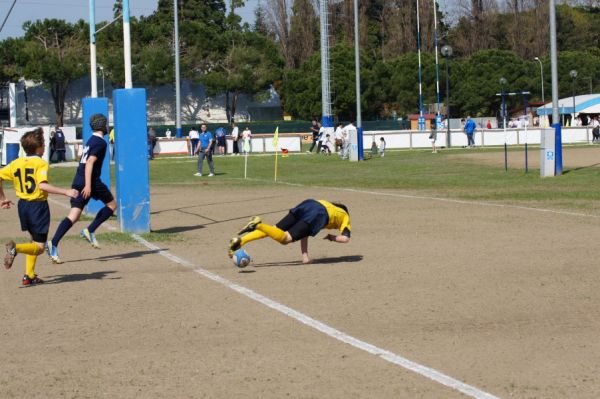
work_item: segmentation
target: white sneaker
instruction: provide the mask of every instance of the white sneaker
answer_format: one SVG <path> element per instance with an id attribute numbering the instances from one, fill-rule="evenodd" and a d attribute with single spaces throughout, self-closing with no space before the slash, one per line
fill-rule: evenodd
<path id="1" fill-rule="evenodd" d="M 214 176 L 214 173 L 211 173 L 207 176 L 212 177 Z"/>
<path id="2" fill-rule="evenodd" d="M 202 173 L 195 173 L 194 176 L 196 176 L 201 177 L 202 175 Z"/>

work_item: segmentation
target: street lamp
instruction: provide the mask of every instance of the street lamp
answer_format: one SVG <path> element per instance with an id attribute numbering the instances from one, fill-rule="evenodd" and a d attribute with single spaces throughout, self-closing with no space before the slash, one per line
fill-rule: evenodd
<path id="1" fill-rule="evenodd" d="M 576 70 L 572 70 L 568 73 L 572 79 L 572 93 L 573 111 L 571 121 L 571 126 L 573 126 L 575 121 L 575 106 L 576 108 L 575 99 L 575 80 L 578 74 Z"/>
<path id="2" fill-rule="evenodd" d="M 446 69 L 446 115 L 447 135 L 446 140 L 447 148 L 450 148 L 451 144 L 450 121 L 450 111 L 449 88 L 449 59 L 452 55 L 453 51 L 452 47 L 448 45 L 444 45 L 440 50 L 441 54 L 445 57 Z"/>
<path id="3" fill-rule="evenodd" d="M 502 106 L 501 110 L 503 121 L 503 125 L 505 131 L 507 126 L 506 119 L 506 110 L 505 91 L 505 87 L 507 83 L 507 80 L 503 77 L 502 76 L 499 80 L 499 84 L 501 85 L 501 90 Z"/>
<path id="4" fill-rule="evenodd" d="M 105 81 L 104 68 L 102 65 L 98 64 L 97 66 L 100 70 L 102 75 L 102 97 L 105 97 Z"/>
<path id="5" fill-rule="evenodd" d="M 545 106 L 544 86 L 543 70 L 543 66 L 542 61 L 538 58 L 540 57 L 535 57 L 534 60 L 538 61 L 540 65 L 541 83 L 541 88 L 542 100 Z"/>

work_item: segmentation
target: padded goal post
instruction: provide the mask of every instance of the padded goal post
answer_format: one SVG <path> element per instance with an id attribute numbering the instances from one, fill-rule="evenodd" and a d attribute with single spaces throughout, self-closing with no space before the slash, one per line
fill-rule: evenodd
<path id="1" fill-rule="evenodd" d="M 118 218 L 121 231 L 132 233 L 144 233 L 150 231 L 150 207 L 148 149 L 147 144 L 146 91 L 141 88 L 113 90 L 113 99 L 115 134 L 115 164 L 117 207 Z"/>

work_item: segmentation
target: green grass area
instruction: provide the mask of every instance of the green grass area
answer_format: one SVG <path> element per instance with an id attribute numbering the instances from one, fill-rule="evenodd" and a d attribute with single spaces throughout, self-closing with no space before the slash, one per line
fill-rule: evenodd
<path id="1" fill-rule="evenodd" d="M 118 232 L 110 232 L 108 233 L 97 233 L 95 235 L 100 245 L 106 245 L 127 244 L 136 242 L 130 234 Z M 180 242 L 185 241 L 185 237 L 178 233 L 161 233 L 151 232 L 149 233 L 140 234 L 141 237 L 148 241 L 166 243 L 175 241 Z M 84 243 L 83 239 L 77 235 L 68 235 L 63 239 L 70 240 L 74 240 Z"/>
<path id="2" fill-rule="evenodd" d="M 445 150 L 433 155 L 429 150 L 387 151 L 384 158 L 376 157 L 365 162 L 353 163 L 342 161 L 336 156 L 293 154 L 286 158 L 279 157 L 278 183 L 274 183 L 274 156 L 255 155 L 248 158 L 248 180 L 244 180 L 244 156 L 214 156 L 217 177 L 195 177 L 196 158 L 158 158 L 150 163 L 151 185 L 187 185 L 192 184 L 228 187 L 270 186 L 288 183 L 315 186 L 369 189 L 391 189 L 423 195 L 475 200 L 550 206 L 563 209 L 584 210 L 594 209 L 600 194 L 600 185 L 595 184 L 600 174 L 600 168 L 593 167 L 566 169 L 561 177 L 540 179 L 538 169 L 530 169 L 527 175 L 523 169 L 510 168 L 506 173 L 501 163 L 496 166 L 479 164 L 472 160 L 459 157 L 465 153 L 486 152 L 503 159 L 502 149 L 493 148 L 471 150 Z M 57 185 L 68 186 L 74 173 L 74 168 L 53 168 L 51 174 L 52 181 Z M 521 148 L 510 148 L 511 157 L 520 157 Z M 530 150 L 531 159 L 539 155 L 536 147 Z M 576 151 L 577 147 L 570 147 L 568 151 Z M 205 173 L 209 169 L 205 163 Z"/>

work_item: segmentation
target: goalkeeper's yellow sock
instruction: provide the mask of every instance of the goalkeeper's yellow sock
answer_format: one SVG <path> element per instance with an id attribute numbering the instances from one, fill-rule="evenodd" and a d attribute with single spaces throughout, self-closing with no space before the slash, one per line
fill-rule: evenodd
<path id="1" fill-rule="evenodd" d="M 26 257 L 26 275 L 32 280 L 35 276 L 35 267 L 36 263 L 37 255 L 33 255 L 27 254 Z"/>
<path id="2" fill-rule="evenodd" d="M 265 238 L 267 235 L 261 231 L 257 230 L 255 230 L 241 237 L 241 241 L 240 246 L 244 246 L 245 245 L 249 242 L 260 239 Z"/>
<path id="3" fill-rule="evenodd" d="M 40 249 L 38 244 L 34 242 L 30 242 L 30 243 L 17 244 L 16 247 L 16 252 L 19 253 L 30 255 L 37 255 L 41 253 L 42 252 Z"/>
<path id="4" fill-rule="evenodd" d="M 286 232 L 279 228 L 275 226 L 268 225 L 268 224 L 261 223 L 257 225 L 256 229 L 264 233 L 270 237 L 274 240 L 277 241 L 281 243 L 285 243 L 286 237 Z"/>

